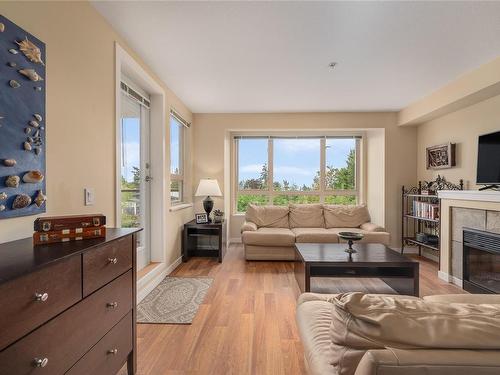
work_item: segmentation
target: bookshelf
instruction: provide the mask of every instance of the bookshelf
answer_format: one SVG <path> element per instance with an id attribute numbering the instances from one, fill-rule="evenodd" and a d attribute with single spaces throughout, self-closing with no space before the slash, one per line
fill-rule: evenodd
<path id="1" fill-rule="evenodd" d="M 406 246 L 417 246 L 419 251 L 420 256 L 423 248 L 428 249 L 434 252 L 439 256 L 440 246 L 440 202 L 437 195 L 437 191 L 442 190 L 463 190 L 463 180 L 459 180 L 459 184 L 454 184 L 445 180 L 445 178 L 438 175 L 435 181 L 419 181 L 418 186 L 406 187 L 402 186 L 402 215 L 401 220 L 402 230 L 401 251 L 402 255 Z"/>

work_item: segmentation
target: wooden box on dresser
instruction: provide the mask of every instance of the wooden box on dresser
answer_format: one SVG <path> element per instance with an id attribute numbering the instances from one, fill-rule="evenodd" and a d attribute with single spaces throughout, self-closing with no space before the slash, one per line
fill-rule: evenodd
<path id="1" fill-rule="evenodd" d="M 136 239 L 137 229 L 107 229 L 106 238 L 39 246 L 33 247 L 31 238 L 0 244 L 0 375 L 44 374 L 99 375 L 115 375 L 127 361 L 128 375 L 136 374 Z"/>

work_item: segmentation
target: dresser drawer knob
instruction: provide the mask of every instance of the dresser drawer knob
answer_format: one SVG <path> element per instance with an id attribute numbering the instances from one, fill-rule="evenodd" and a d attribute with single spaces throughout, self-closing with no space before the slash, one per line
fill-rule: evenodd
<path id="1" fill-rule="evenodd" d="M 112 264 L 117 264 L 118 260 L 115 256 L 114 258 L 108 258 L 109 263 Z"/>
<path id="2" fill-rule="evenodd" d="M 35 293 L 35 300 L 38 301 L 43 302 L 47 301 L 48 297 L 48 293 Z"/>
<path id="3" fill-rule="evenodd" d="M 111 309 L 113 309 L 117 307 L 118 303 L 116 302 L 109 302 L 108 304 L 107 302 L 107 307 Z"/>
<path id="4" fill-rule="evenodd" d="M 45 367 L 48 363 L 48 358 L 35 358 L 33 362 L 33 366 L 36 367 Z"/>
<path id="5" fill-rule="evenodd" d="M 113 349 L 108 350 L 108 352 L 106 353 L 116 355 L 118 351 L 119 350 L 115 348 Z"/>

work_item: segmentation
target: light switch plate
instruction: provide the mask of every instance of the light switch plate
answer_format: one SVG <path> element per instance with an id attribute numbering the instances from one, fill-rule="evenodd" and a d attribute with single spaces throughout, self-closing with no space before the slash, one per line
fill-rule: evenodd
<path id="1" fill-rule="evenodd" d="M 93 188 L 84 188 L 85 206 L 90 206 L 94 205 L 95 201 L 95 189 Z"/>

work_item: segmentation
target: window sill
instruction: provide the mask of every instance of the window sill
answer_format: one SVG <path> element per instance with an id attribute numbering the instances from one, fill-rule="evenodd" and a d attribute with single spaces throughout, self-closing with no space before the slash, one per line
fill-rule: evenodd
<path id="1" fill-rule="evenodd" d="M 239 217 L 244 217 L 245 215 L 245 213 L 233 213 L 232 216 Z"/>
<path id="2" fill-rule="evenodd" d="M 172 212 L 181 210 L 193 207 L 193 204 L 191 203 L 179 203 L 181 204 L 177 204 L 170 207 L 169 211 Z"/>

